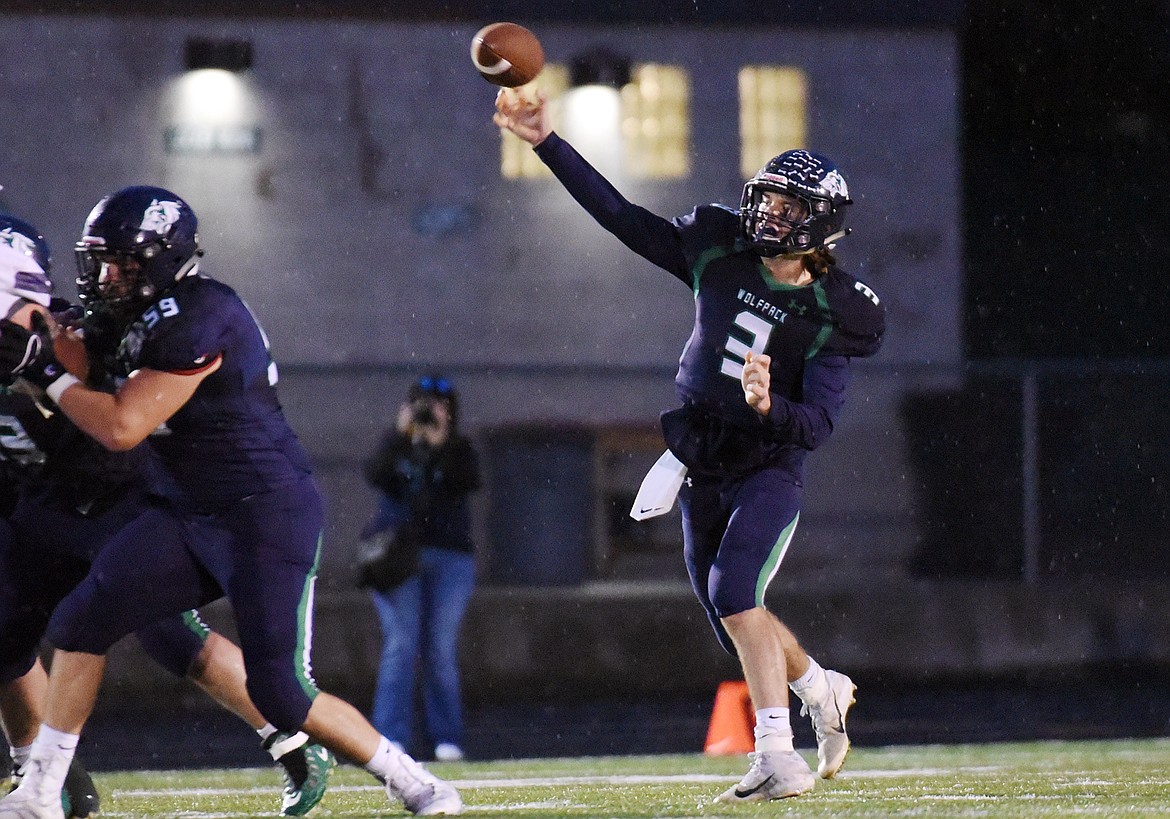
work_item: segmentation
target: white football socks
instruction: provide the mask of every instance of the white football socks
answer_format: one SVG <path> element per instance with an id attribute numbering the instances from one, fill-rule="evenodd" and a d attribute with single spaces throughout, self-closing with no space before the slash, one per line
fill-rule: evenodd
<path id="1" fill-rule="evenodd" d="M 793 751 L 793 733 L 790 722 L 789 707 L 771 707 L 759 709 L 755 712 L 756 724 L 754 729 L 755 743 L 755 751 L 760 752 L 785 751 Z"/>
<path id="2" fill-rule="evenodd" d="M 811 706 L 820 704 L 829 698 L 830 691 L 828 682 L 823 668 L 810 655 L 809 660 L 809 667 L 801 677 L 789 683 L 790 690 L 803 702 Z"/>
<path id="3" fill-rule="evenodd" d="M 404 754 L 390 741 L 386 737 L 381 736 L 378 747 L 373 756 L 363 767 L 381 781 L 387 781 L 391 776 L 391 772 L 398 767 L 397 761 Z"/>
<path id="4" fill-rule="evenodd" d="M 270 723 L 266 723 L 262 728 L 256 729 L 256 731 L 262 741 L 262 742 L 268 739 L 272 735 L 276 733 L 278 729 Z"/>
<path id="5" fill-rule="evenodd" d="M 56 794 L 61 791 L 79 741 L 79 735 L 59 731 L 46 725 L 42 725 L 33 744 L 25 770 L 25 782 L 34 772 L 39 771 L 38 781 L 31 783 L 39 792 L 47 794 Z"/>
<path id="6" fill-rule="evenodd" d="M 32 748 L 32 744 L 16 747 L 10 745 L 10 754 L 13 764 L 14 772 L 19 772 L 29 758 Z"/>

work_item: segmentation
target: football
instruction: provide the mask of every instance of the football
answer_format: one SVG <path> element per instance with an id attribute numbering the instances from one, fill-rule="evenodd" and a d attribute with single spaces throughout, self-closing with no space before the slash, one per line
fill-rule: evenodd
<path id="1" fill-rule="evenodd" d="M 541 44 L 532 32 L 520 25 L 508 22 L 497 22 L 481 28 L 472 39 L 470 52 L 473 64 L 482 77 L 492 84 L 510 88 L 523 85 L 533 80 L 543 68 L 544 56 Z"/>

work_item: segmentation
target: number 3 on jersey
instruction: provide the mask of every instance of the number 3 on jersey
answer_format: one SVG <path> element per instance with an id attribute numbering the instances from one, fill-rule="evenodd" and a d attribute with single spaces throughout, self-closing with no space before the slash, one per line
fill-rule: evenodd
<path id="1" fill-rule="evenodd" d="M 745 310 L 734 317 L 734 326 L 744 332 L 750 340 L 747 344 L 730 334 L 723 348 L 728 355 L 723 357 L 721 365 L 721 373 L 737 380 L 741 378 L 748 351 L 755 356 L 763 354 L 775 325 L 765 320 L 756 314 Z"/>
<path id="2" fill-rule="evenodd" d="M 243 302 L 245 308 L 251 317 L 262 339 L 268 360 L 267 373 L 268 385 L 275 387 L 278 382 L 279 378 L 277 366 L 271 354 L 271 348 L 269 340 L 266 333 L 255 314 L 247 303 Z"/>

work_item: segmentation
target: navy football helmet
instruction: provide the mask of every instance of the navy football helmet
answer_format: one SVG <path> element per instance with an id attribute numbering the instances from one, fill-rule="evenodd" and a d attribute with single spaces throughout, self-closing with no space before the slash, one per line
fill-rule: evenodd
<path id="1" fill-rule="evenodd" d="M 770 257 L 785 254 L 800 254 L 831 245 L 850 231 L 843 227 L 845 206 L 852 204 L 846 183 L 837 166 L 825 156 L 801 149 L 787 151 L 772 159 L 745 185 L 740 208 L 741 237 L 760 255 Z M 786 217 L 770 213 L 764 201 L 764 193 L 778 194 L 796 198 L 803 206 L 803 215 Z"/>
<path id="2" fill-rule="evenodd" d="M 75 247 L 79 273 L 77 284 L 80 298 L 89 312 L 97 308 L 129 320 L 156 300 L 179 280 L 193 272 L 202 253 L 198 246 L 197 219 L 187 202 L 166 189 L 150 186 L 131 186 L 108 195 L 96 205 L 87 218 L 82 237 Z M 111 275 L 110 265 L 117 267 L 117 275 Z"/>

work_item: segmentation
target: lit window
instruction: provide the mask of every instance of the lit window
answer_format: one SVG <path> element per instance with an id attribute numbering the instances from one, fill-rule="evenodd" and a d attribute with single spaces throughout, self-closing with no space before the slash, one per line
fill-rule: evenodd
<path id="1" fill-rule="evenodd" d="M 685 177 L 689 172 L 689 81 L 685 70 L 676 66 L 641 64 L 634 69 L 631 83 L 622 89 L 623 116 L 623 135 L 625 142 L 627 165 L 633 177 L 662 179 Z"/>
<path id="2" fill-rule="evenodd" d="M 552 174 L 536 155 L 530 145 L 509 132 L 501 130 L 501 173 L 506 178 L 534 178 Z M 558 108 L 555 103 L 569 87 L 569 73 L 565 66 L 557 64 L 546 64 L 540 74 L 531 82 L 516 90 L 531 96 L 538 91 L 542 92 L 550 102 L 554 128 L 559 126 Z"/>
<path id="3" fill-rule="evenodd" d="M 632 69 L 630 82 L 620 90 L 620 108 L 612 118 L 590 92 L 595 90 L 591 85 L 570 90 L 568 68 L 558 64 L 547 64 L 541 74 L 531 83 L 519 89 L 526 93 L 542 90 L 549 100 L 554 129 L 570 138 L 576 147 L 606 173 L 619 173 L 636 178 L 679 178 L 689 174 L 689 81 L 685 70 L 674 66 L 642 64 Z M 502 134 L 501 174 L 507 178 L 534 178 L 551 174 L 528 145 L 510 133 Z M 618 149 L 617 166 L 605 158 L 605 145 Z M 589 127 L 604 126 L 610 135 L 588 133 Z M 566 103 L 589 109 L 577 112 L 566 110 Z"/>
<path id="4" fill-rule="evenodd" d="M 741 158 L 741 172 L 745 178 L 750 178 L 773 157 L 789 149 L 806 147 L 807 129 L 807 79 L 804 72 L 796 68 L 767 66 L 745 66 L 739 72 Z"/>

